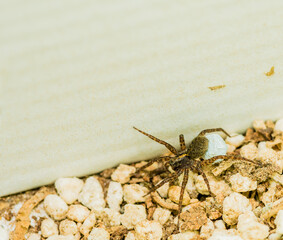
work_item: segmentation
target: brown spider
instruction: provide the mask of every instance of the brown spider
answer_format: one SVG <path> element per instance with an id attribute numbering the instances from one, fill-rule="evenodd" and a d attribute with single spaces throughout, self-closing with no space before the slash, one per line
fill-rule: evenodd
<path id="1" fill-rule="evenodd" d="M 244 158 L 240 156 L 232 155 L 221 155 L 215 156 L 209 159 L 204 160 L 203 158 L 205 154 L 208 149 L 208 140 L 205 136 L 205 134 L 215 132 L 222 132 L 229 136 L 230 136 L 226 131 L 221 128 L 206 129 L 200 132 L 197 137 L 194 138 L 187 148 L 186 147 L 184 138 L 183 134 L 179 134 L 179 138 L 181 150 L 177 151 L 173 146 L 166 142 L 157 138 L 134 127 L 134 129 L 140 132 L 155 141 L 165 146 L 170 152 L 174 154 L 173 158 L 169 156 L 164 156 L 152 159 L 146 164 L 137 170 L 137 172 L 143 170 L 151 165 L 155 162 L 163 162 L 166 168 L 169 172 L 169 167 L 171 166 L 173 173 L 168 177 L 164 179 L 152 188 L 148 194 L 156 190 L 166 183 L 172 181 L 176 179 L 183 173 L 184 173 L 183 181 L 181 187 L 178 206 L 178 222 L 177 226 L 179 226 L 179 220 L 182 207 L 184 193 L 188 180 L 189 172 L 190 170 L 202 175 L 205 182 L 207 186 L 209 192 L 213 197 L 214 195 L 211 191 L 208 179 L 202 168 L 207 165 L 211 164 L 218 159 L 229 160 L 227 159 L 242 160 L 251 163 L 259 165 L 261 163 Z"/>

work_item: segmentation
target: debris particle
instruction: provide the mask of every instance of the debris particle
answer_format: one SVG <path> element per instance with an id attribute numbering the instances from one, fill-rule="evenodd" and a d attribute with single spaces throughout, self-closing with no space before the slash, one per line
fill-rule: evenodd
<path id="1" fill-rule="evenodd" d="M 274 74 L 274 66 L 272 66 L 269 71 L 270 72 L 265 72 L 266 77 L 267 76 L 270 76 Z"/>
<path id="2" fill-rule="evenodd" d="M 213 91 L 216 90 L 223 88 L 227 87 L 225 86 L 227 85 L 218 85 L 216 86 L 208 87 L 209 89 Z"/>

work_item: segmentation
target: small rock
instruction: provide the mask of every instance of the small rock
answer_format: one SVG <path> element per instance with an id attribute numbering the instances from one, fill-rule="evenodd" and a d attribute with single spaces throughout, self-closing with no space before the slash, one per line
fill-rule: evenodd
<path id="1" fill-rule="evenodd" d="M 276 192 L 277 187 L 277 183 L 275 181 L 271 180 L 270 179 L 269 184 L 268 191 L 264 192 L 260 198 L 260 199 L 266 206 L 268 203 L 272 203 L 274 201 L 274 197 Z"/>
<path id="2" fill-rule="evenodd" d="M 47 238 L 47 240 L 75 240 L 74 236 L 72 235 L 62 236 L 64 235 L 54 235 L 52 236 Z"/>
<path id="3" fill-rule="evenodd" d="M 165 184 L 159 188 L 158 187 L 157 191 L 160 195 L 161 197 L 166 198 L 168 197 L 169 183 L 167 183 Z"/>
<path id="4" fill-rule="evenodd" d="M 104 209 L 98 212 L 99 218 L 101 218 L 103 222 L 106 227 L 115 226 L 116 226 L 120 225 L 121 221 L 120 222 L 121 214 L 113 209 L 105 208 Z"/>
<path id="5" fill-rule="evenodd" d="M 77 222 L 82 222 L 87 218 L 90 213 L 90 210 L 84 206 L 80 205 L 81 204 L 77 204 L 75 205 L 71 205 L 69 208 L 69 212 L 68 210 L 67 216 L 68 218 Z"/>
<path id="6" fill-rule="evenodd" d="M 86 181 L 80 194 L 79 195 L 78 200 L 84 205 L 93 210 L 97 210 L 101 209 L 105 207 L 105 203 L 103 190 L 101 185 L 99 181 L 94 177 L 88 177 Z"/>
<path id="7" fill-rule="evenodd" d="M 238 221 L 237 228 L 239 232 L 243 239 L 256 240 L 262 240 L 266 238 L 269 234 L 269 228 L 268 226 L 258 222 L 256 217 L 253 212 L 249 211 L 244 213 L 239 216 Z"/>
<path id="8" fill-rule="evenodd" d="M 179 203 L 179 200 L 181 188 L 180 186 L 172 186 L 169 188 L 168 195 L 170 200 L 176 203 Z M 185 189 L 184 193 L 182 205 L 188 205 L 190 203 L 190 199 L 189 195 L 186 191 Z"/>
<path id="9" fill-rule="evenodd" d="M 239 173 L 232 175 L 229 180 L 232 186 L 232 190 L 233 190 L 236 192 L 243 192 L 252 191 L 256 189 L 257 187 L 257 181 L 255 181 L 249 178 L 250 177 L 245 177 L 243 176 Z"/>
<path id="10" fill-rule="evenodd" d="M 67 213 L 68 209 L 68 207 L 64 200 L 57 195 L 53 194 L 49 194 L 51 195 L 46 196 L 44 200 L 44 207 L 46 211 L 50 216 L 56 220 L 59 220 L 64 219 Z"/>
<path id="11" fill-rule="evenodd" d="M 168 221 L 171 214 L 171 212 L 169 210 L 161 208 L 160 209 L 159 207 L 155 209 L 153 216 L 153 220 L 157 221 L 158 222 L 163 225 L 164 224 Z"/>
<path id="12" fill-rule="evenodd" d="M 233 193 L 224 199 L 223 204 L 223 220 L 229 225 L 233 225 L 237 223 L 239 215 L 247 211 L 252 210 L 252 207 L 249 200 L 244 196 L 241 194 L 237 193 Z"/>
<path id="13" fill-rule="evenodd" d="M 208 159 L 215 156 L 220 155 L 226 155 L 227 151 L 227 146 L 225 142 L 221 136 L 217 134 L 207 134 L 206 137 L 207 138 L 209 142 L 208 145 L 208 149 L 206 153 L 205 154 L 204 158 L 207 159 Z M 219 161 L 218 159 L 217 162 Z"/>
<path id="14" fill-rule="evenodd" d="M 233 153 L 235 151 L 236 147 L 232 145 L 228 144 L 227 145 L 227 153 Z"/>
<path id="15" fill-rule="evenodd" d="M 181 233 L 170 235 L 172 236 L 169 236 L 168 240 L 193 240 L 198 239 L 198 234 L 196 232 L 192 231 L 188 231 L 188 232 Z"/>
<path id="16" fill-rule="evenodd" d="M 277 121 L 274 127 L 274 130 L 278 132 L 283 132 L 283 118 L 278 120 Z"/>
<path id="17" fill-rule="evenodd" d="M 82 180 L 79 179 L 74 177 L 75 178 L 61 178 L 57 179 L 55 183 L 55 187 L 60 196 L 67 204 L 71 204 L 77 200 L 80 192 L 84 184 Z"/>
<path id="18" fill-rule="evenodd" d="M 257 157 L 258 153 L 258 149 L 256 145 L 254 145 L 256 144 L 252 142 L 248 144 L 243 146 L 240 151 L 241 156 L 248 159 L 253 160 Z"/>
<path id="19" fill-rule="evenodd" d="M 36 233 L 32 233 L 28 236 L 27 240 L 41 240 L 41 235 Z M 7 240 L 5 239 L 3 239 L 3 240 Z M 0 237 L 1 240 L 2 240 L 2 237 L 1 239 Z M 1 233 L 0 235 L 1 237 Z M 7 239 L 8 240 L 8 237 Z"/>
<path id="20" fill-rule="evenodd" d="M 106 199 L 109 207 L 110 208 L 114 210 L 118 211 L 120 210 L 120 206 L 123 200 L 123 190 L 121 184 L 121 183 L 111 181 L 109 185 Z"/>
<path id="21" fill-rule="evenodd" d="M 273 233 L 269 235 L 268 239 L 271 240 L 282 240 L 281 236 L 283 235 L 277 233 Z"/>
<path id="22" fill-rule="evenodd" d="M 133 232 L 128 232 L 125 238 L 125 240 L 136 240 L 135 235 Z"/>
<path id="23" fill-rule="evenodd" d="M 9 233 L 5 228 L 0 225 L 0 239 L 3 240 L 1 239 L 5 240 L 9 240 Z"/>
<path id="24" fill-rule="evenodd" d="M 136 224 L 146 219 L 146 211 L 144 206 L 142 205 L 131 204 L 127 204 L 123 207 L 125 208 L 124 213 L 121 217 L 121 221 L 122 225 L 126 227 L 128 229 L 133 229 Z"/>
<path id="25" fill-rule="evenodd" d="M 190 231 L 195 230 L 199 230 L 201 227 L 202 226 L 207 223 L 208 219 L 206 215 L 206 210 L 205 212 L 204 204 L 201 202 L 196 202 L 198 203 L 191 204 L 185 208 L 184 209 L 184 213 L 183 211 L 180 215 L 180 219 L 185 222 L 181 225 L 181 228 L 182 232 L 190 230 Z"/>
<path id="26" fill-rule="evenodd" d="M 71 221 L 66 219 L 66 220 L 61 221 L 59 225 L 60 234 L 63 235 L 75 235 L 78 231 L 77 224 L 73 221 Z"/>
<path id="27" fill-rule="evenodd" d="M 162 225 L 158 222 L 146 220 L 144 220 L 135 225 L 135 235 L 137 240 L 144 240 L 148 239 L 153 240 L 160 240 L 162 237 L 162 233 L 163 233 L 162 229 Z"/>
<path id="28" fill-rule="evenodd" d="M 258 159 L 264 162 L 270 162 L 279 168 L 282 173 L 283 165 L 283 159 L 280 159 L 280 152 L 276 152 L 276 151 L 270 148 L 264 147 L 260 147 L 258 153 Z"/>
<path id="29" fill-rule="evenodd" d="M 216 220 L 214 223 L 215 228 L 218 229 L 222 230 L 226 230 L 226 228 L 225 224 L 223 220 Z"/>
<path id="30" fill-rule="evenodd" d="M 144 202 L 145 200 L 145 196 L 148 192 L 149 191 L 148 188 L 142 186 L 138 184 L 127 184 L 123 186 L 124 198 L 124 199 L 127 203 L 131 203 L 133 204 L 139 202 Z"/>
<path id="31" fill-rule="evenodd" d="M 227 137 L 225 140 L 226 143 L 235 147 L 236 148 L 240 146 L 244 143 L 245 137 L 243 135 L 239 134 L 232 134 L 231 137 Z"/>
<path id="32" fill-rule="evenodd" d="M 95 213 L 91 212 L 80 227 L 80 229 L 79 229 L 82 234 L 86 236 L 88 235 L 91 229 L 92 229 L 96 222 L 96 218 Z"/>
<path id="33" fill-rule="evenodd" d="M 255 130 L 264 129 L 266 129 L 266 126 L 264 121 L 262 120 L 254 120 L 252 125 Z"/>
<path id="34" fill-rule="evenodd" d="M 243 239 L 239 236 L 237 235 L 233 232 L 226 230 L 220 230 L 216 229 L 213 233 L 212 236 L 207 239 L 208 240 L 249 240 L 247 239 Z"/>
<path id="35" fill-rule="evenodd" d="M 215 228 L 213 222 L 209 219 L 208 219 L 206 224 L 203 225 L 200 230 L 200 236 L 206 238 L 210 237 Z"/>
<path id="36" fill-rule="evenodd" d="M 43 237 L 47 238 L 54 235 L 58 235 L 58 227 L 56 223 L 51 219 L 44 219 L 41 224 L 41 233 Z"/>
<path id="37" fill-rule="evenodd" d="M 277 234 L 279 234 L 283 235 L 283 210 L 280 210 L 277 214 L 277 215 L 274 222 L 275 222 L 276 226 L 277 226 L 276 231 Z"/>
<path id="38" fill-rule="evenodd" d="M 93 228 L 90 234 L 87 239 L 90 240 L 108 240 L 110 239 L 110 235 L 105 229 L 101 228 Z"/>
<path id="39" fill-rule="evenodd" d="M 118 182 L 122 184 L 127 183 L 130 179 L 130 177 L 134 172 L 135 174 L 136 168 L 128 165 L 122 164 L 120 164 L 116 170 L 112 173 L 111 178 L 114 181 Z"/>

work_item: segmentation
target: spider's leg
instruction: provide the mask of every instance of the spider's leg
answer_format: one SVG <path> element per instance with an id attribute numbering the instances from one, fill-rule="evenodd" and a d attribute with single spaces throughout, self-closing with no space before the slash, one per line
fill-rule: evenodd
<path id="1" fill-rule="evenodd" d="M 181 150 L 182 151 L 186 150 L 185 139 L 184 141 L 184 136 L 185 135 L 181 134 L 180 133 L 179 138 Z"/>
<path id="2" fill-rule="evenodd" d="M 139 172 L 145 169 L 151 165 L 155 162 L 169 161 L 168 160 L 172 157 L 166 156 L 162 156 L 164 157 L 160 157 L 152 159 L 147 163 L 143 166 L 137 169 L 136 172 Z M 166 165 L 166 162 L 165 163 Z"/>
<path id="3" fill-rule="evenodd" d="M 209 192 L 211 196 L 216 196 L 212 193 L 208 179 L 206 175 L 202 169 L 201 167 L 197 167 L 197 171 L 201 174 L 207 186 Z"/>
<path id="4" fill-rule="evenodd" d="M 183 170 L 184 169 L 179 170 L 178 171 L 171 174 L 172 175 L 164 179 L 152 188 L 145 196 L 146 196 L 153 192 L 162 186 L 166 183 L 171 181 L 177 178 L 182 174 Z"/>
<path id="5" fill-rule="evenodd" d="M 173 146 L 168 143 L 153 136 L 140 130 L 135 127 L 132 127 L 136 130 L 150 138 L 155 141 L 163 145 L 171 152 L 176 155 L 177 155 L 177 151 Z"/>
<path id="6" fill-rule="evenodd" d="M 184 193 L 188 180 L 189 173 L 189 169 L 185 169 L 184 171 L 184 175 L 181 188 L 179 200 L 178 207 L 178 220 L 177 227 L 179 230 L 179 225 L 180 215 L 182 210 L 182 206 Z"/>
<path id="7" fill-rule="evenodd" d="M 235 160 L 240 160 L 254 164 L 261 166 L 261 163 L 257 161 L 255 161 L 241 157 L 242 156 L 232 155 L 217 155 L 219 156 L 215 156 L 211 158 L 204 160 L 201 162 L 201 166 L 203 167 L 213 163 L 215 161 L 219 159 L 228 160 L 230 159 Z"/>
<path id="8" fill-rule="evenodd" d="M 220 128 L 213 128 L 211 129 L 206 129 L 200 132 L 198 136 L 203 136 L 207 133 L 218 132 L 222 132 L 228 136 L 230 137 L 230 136 L 224 129 Z"/>

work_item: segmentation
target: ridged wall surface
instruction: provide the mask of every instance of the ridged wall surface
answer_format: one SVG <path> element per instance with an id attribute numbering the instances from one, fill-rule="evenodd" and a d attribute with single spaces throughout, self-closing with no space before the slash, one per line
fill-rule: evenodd
<path id="1" fill-rule="evenodd" d="M 228 132 L 240 131 L 249 126 L 254 119 L 277 119 L 283 116 L 283 40 L 282 21 L 283 0 L 233 1 L 220 0 L 210 1 L 166 1 L 79 1 L 69 0 L 55 1 L 16 0 L 0 2 L 0 56 L 1 100 L 1 154 L 0 195 L 5 195 L 50 183 L 61 176 L 84 176 L 124 162 L 131 162 L 149 158 L 165 152 L 165 148 L 133 130 L 134 126 L 178 146 L 178 135 L 183 132 L 187 140 L 191 140 L 201 129 L 212 127 L 224 127 Z M 275 65 L 275 74 L 269 77 L 263 74 Z M 224 88 L 213 91 L 208 87 L 226 84 Z"/>

